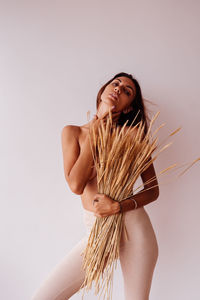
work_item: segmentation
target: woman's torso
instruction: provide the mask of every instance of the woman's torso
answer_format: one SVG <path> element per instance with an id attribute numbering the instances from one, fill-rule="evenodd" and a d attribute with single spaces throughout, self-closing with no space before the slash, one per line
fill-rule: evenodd
<path id="1" fill-rule="evenodd" d="M 97 175 L 95 166 L 94 165 L 93 170 L 87 183 L 82 194 L 80 195 L 81 197 L 82 204 L 84 209 L 91 211 L 93 211 L 93 206 L 92 204 L 94 195 L 97 193 L 98 193 L 97 184 Z M 83 145 L 85 139 L 87 134 L 88 134 L 88 130 L 87 126 L 83 126 L 85 125 L 79 127 L 78 142 L 79 142 L 80 150 Z M 140 218 L 141 215 L 145 215 L 148 216 L 143 206 L 139 208 L 137 208 L 134 212 L 135 218 Z"/>
<path id="2" fill-rule="evenodd" d="M 81 197 L 82 204 L 84 209 L 91 211 L 92 211 L 92 200 L 94 196 L 98 191 L 97 186 L 97 175 L 95 166 L 94 165 L 92 172 L 88 181 L 86 185 L 82 194 L 80 195 Z M 84 126 L 80 126 L 80 129 L 78 139 L 80 150 L 81 151 L 82 146 L 84 142 L 89 129 L 88 128 Z"/>
<path id="3" fill-rule="evenodd" d="M 134 239 L 134 244 L 137 240 L 137 244 L 141 244 L 143 248 L 144 245 L 147 251 L 148 249 L 153 250 L 155 256 L 158 251 L 158 245 L 155 233 L 150 219 L 143 205 L 135 210 L 131 210 L 124 213 L 125 223 L 128 231 L 128 236 L 133 237 L 130 239 Z M 95 217 L 93 213 L 93 205 L 92 205 L 94 194 L 98 193 L 97 184 L 97 175 L 96 171 L 94 167 L 92 172 L 83 192 L 80 196 L 81 196 L 82 205 L 84 209 L 84 221 L 87 228 L 87 233 L 89 233 L 95 221 Z M 88 132 L 88 128 L 84 126 L 81 126 L 79 131 L 78 138 L 79 145 L 81 150 L 83 143 Z M 124 244 L 123 237 L 122 240 L 122 248 Z"/>

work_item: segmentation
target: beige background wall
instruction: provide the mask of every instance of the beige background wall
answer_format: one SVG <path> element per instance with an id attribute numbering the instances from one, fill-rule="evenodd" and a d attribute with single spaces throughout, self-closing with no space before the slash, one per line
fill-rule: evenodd
<path id="1" fill-rule="evenodd" d="M 173 138 L 174 143 L 155 163 L 157 172 L 172 163 L 177 162 L 181 164 L 192 160 L 200 156 L 199 121 L 200 110 L 199 59 L 200 46 L 199 39 L 199 1 L 161 1 L 157 0 L 143 1 L 49 1 L 8 1 L 0 1 L 0 93 L 1 105 L 0 109 L 1 135 L 1 211 L 0 215 L 1 249 L 1 299 L 28 300 L 51 270 L 84 234 L 80 196 L 72 193 L 64 178 L 61 147 L 61 129 L 68 124 L 80 125 L 87 122 L 86 114 L 88 110 L 95 114 L 96 95 L 102 84 L 118 72 L 123 71 L 133 74 L 140 82 L 144 97 L 157 104 L 149 108 L 154 112 L 161 111 L 157 124 L 167 122 L 160 137 L 164 137 L 175 128 L 182 126 L 181 132 Z M 151 218 L 158 240 L 160 251 L 151 290 L 151 300 L 199 300 L 199 255 L 200 251 L 199 230 L 199 163 L 191 169 L 180 179 L 167 184 L 161 184 L 159 200 L 145 207 Z M 122 274 L 118 267 L 114 282 L 114 300 L 123 300 Z M 80 295 L 74 295 L 72 299 L 80 299 Z M 87 299 L 94 299 L 91 292 Z"/>

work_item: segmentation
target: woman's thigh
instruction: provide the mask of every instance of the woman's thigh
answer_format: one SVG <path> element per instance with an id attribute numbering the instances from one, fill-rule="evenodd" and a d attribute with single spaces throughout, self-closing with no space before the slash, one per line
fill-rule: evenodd
<path id="1" fill-rule="evenodd" d="M 84 270 L 82 268 L 82 264 L 83 256 L 82 254 L 87 244 L 87 236 L 80 240 L 62 260 L 59 264 L 56 265 L 47 278 L 40 287 L 35 294 L 31 300 L 66 300 L 68 299 L 79 290 L 84 280 L 85 274 Z"/>
<path id="2" fill-rule="evenodd" d="M 129 211 L 124 214 L 124 220 L 126 227 L 129 239 L 125 241 L 125 235 L 123 230 L 120 246 L 120 262 L 122 270 L 124 281 L 124 286 L 125 300 L 148 300 L 149 298 L 150 289 L 154 270 L 157 261 L 158 255 L 158 246 L 155 234 L 151 223 L 149 217 L 144 209 L 145 208 L 139 208 L 137 212 L 135 211 Z"/>

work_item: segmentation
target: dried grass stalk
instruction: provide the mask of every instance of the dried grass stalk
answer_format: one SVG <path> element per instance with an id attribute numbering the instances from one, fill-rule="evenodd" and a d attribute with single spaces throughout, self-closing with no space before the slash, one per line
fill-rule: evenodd
<path id="1" fill-rule="evenodd" d="M 91 150 L 92 148 L 93 157 L 97 173 L 97 183 L 98 193 L 103 193 L 117 201 L 121 201 L 130 197 L 133 195 L 133 187 L 140 174 L 147 169 L 150 165 L 158 156 L 161 152 L 169 147 L 170 143 L 162 147 L 153 158 L 152 154 L 159 149 L 158 143 L 158 139 L 155 135 L 163 124 L 151 135 L 151 128 L 159 113 L 158 111 L 151 121 L 147 133 L 144 135 L 144 123 L 139 121 L 138 125 L 126 127 L 127 121 L 121 128 L 112 122 L 112 115 L 110 110 L 106 125 L 105 126 L 102 122 L 98 129 L 98 134 L 96 134 L 92 126 L 89 131 Z M 112 299 L 113 272 L 117 265 L 117 261 L 119 257 L 120 238 L 123 230 L 125 230 L 125 237 L 128 238 L 127 233 L 123 219 L 123 213 L 120 213 L 106 217 L 97 217 L 89 235 L 88 242 L 83 254 L 83 264 L 82 266 L 86 273 L 85 279 L 80 289 L 83 289 L 82 300 L 85 291 L 89 291 L 92 287 L 93 282 L 95 285 L 95 295 L 99 294 L 99 300 L 103 292 L 103 300 L 107 295 L 107 300 Z M 176 163 L 162 171 L 160 174 L 164 173 L 172 168 L 176 166 Z M 177 128 L 171 135 L 173 135 L 181 129 Z M 154 180 L 156 178 L 151 178 L 148 183 Z"/>

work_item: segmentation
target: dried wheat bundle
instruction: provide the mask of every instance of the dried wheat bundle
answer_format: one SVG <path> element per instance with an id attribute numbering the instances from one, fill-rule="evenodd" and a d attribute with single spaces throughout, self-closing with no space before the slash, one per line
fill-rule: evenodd
<path id="1" fill-rule="evenodd" d="M 152 154 L 159 149 L 158 140 L 156 134 L 162 125 L 151 135 L 151 128 L 159 113 L 158 111 L 151 121 L 146 135 L 144 132 L 145 126 L 142 121 L 134 126 L 126 126 L 127 122 L 121 127 L 112 122 L 112 115 L 110 110 L 106 124 L 101 123 L 96 134 L 92 127 L 90 130 L 90 138 L 91 148 L 97 173 L 97 183 L 98 193 L 103 193 L 117 201 L 121 201 L 128 198 L 133 195 L 133 187 L 140 174 L 147 169 L 150 165 L 158 156 L 161 152 L 169 147 L 171 143 L 164 145 L 152 158 Z M 123 213 L 120 213 L 106 217 L 97 217 L 90 233 L 87 245 L 83 253 L 83 268 L 86 272 L 85 279 L 80 289 L 83 289 L 82 300 L 85 292 L 92 288 L 93 281 L 95 285 L 95 295 L 99 294 L 99 300 L 102 293 L 104 300 L 107 294 L 107 300 L 112 299 L 112 294 L 113 272 L 116 267 L 119 256 L 119 249 L 122 230 L 125 230 L 125 235 L 128 239 L 123 219 Z M 163 173 L 176 166 L 173 165 L 162 171 Z M 170 136 L 178 132 L 181 128 L 177 128 Z M 148 183 L 155 179 L 151 178 Z"/>

